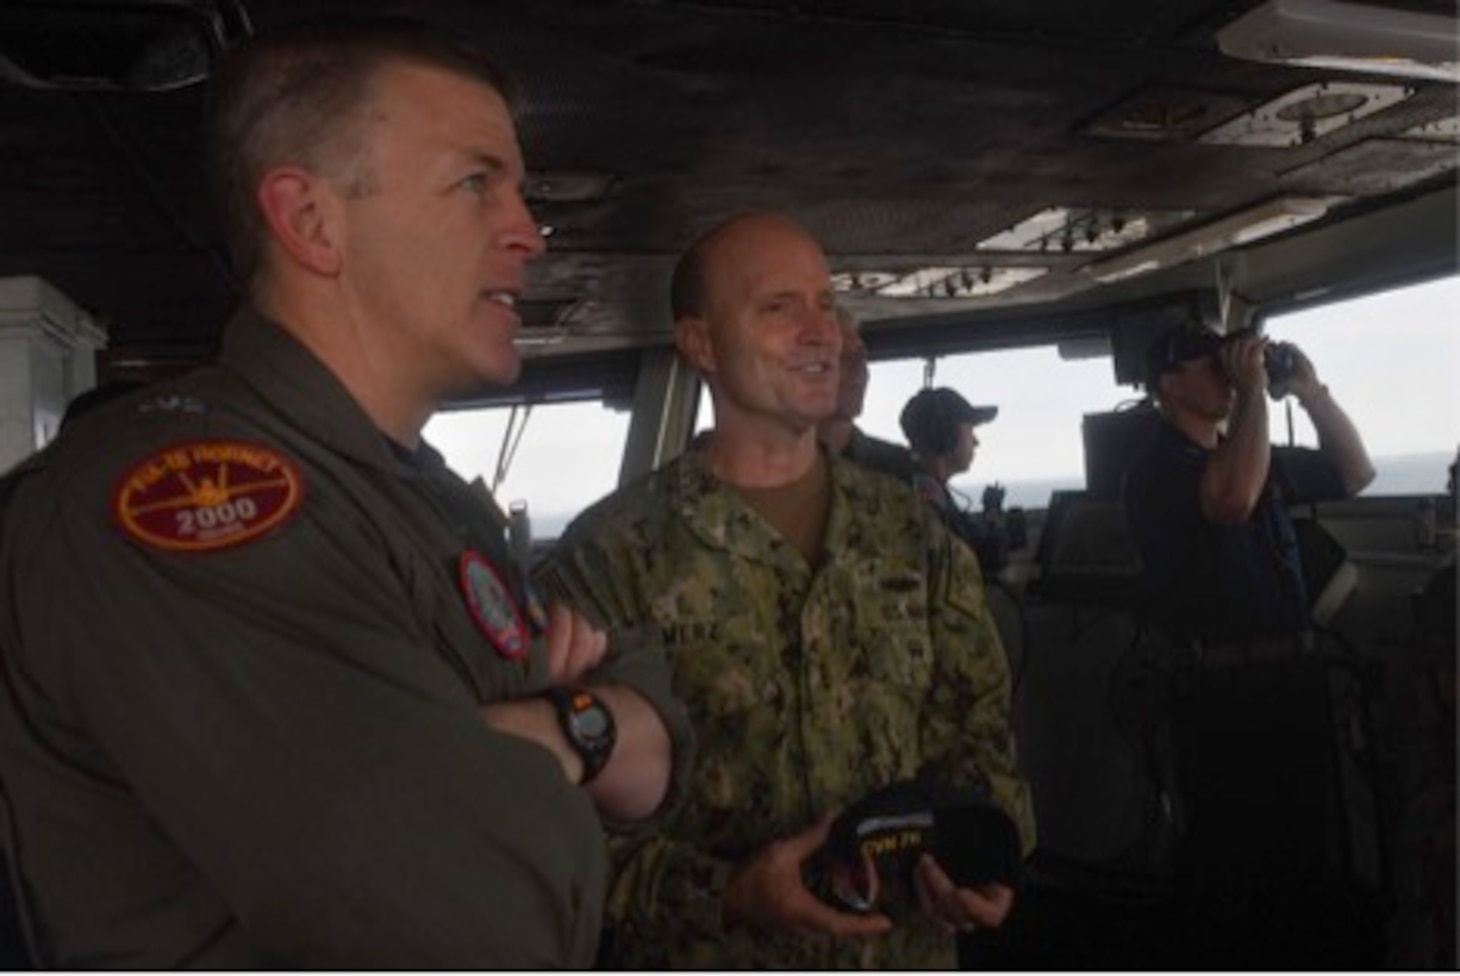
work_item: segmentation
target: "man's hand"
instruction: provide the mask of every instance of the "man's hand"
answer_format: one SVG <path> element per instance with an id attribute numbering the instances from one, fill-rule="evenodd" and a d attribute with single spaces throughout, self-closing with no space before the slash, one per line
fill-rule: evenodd
<path id="1" fill-rule="evenodd" d="M 587 686 L 613 715 L 618 737 L 606 766 L 586 789 L 604 815 L 628 822 L 643 819 L 658 809 L 666 796 L 672 772 L 673 749 L 668 728 L 652 704 L 630 686 L 594 684 L 591 678 L 607 654 L 607 634 L 593 626 L 582 614 L 559 602 L 548 608 L 548 628 L 544 638 L 549 687 Z M 541 696 L 481 705 L 482 718 L 489 728 L 540 744 L 557 760 L 568 783 L 581 784 L 584 773 L 583 760 L 569 742 L 553 706 Z"/>
<path id="2" fill-rule="evenodd" d="M 1291 376 L 1285 386 L 1284 393 L 1292 393 L 1304 404 L 1325 389 L 1317 376 L 1315 366 L 1297 345 L 1286 344 L 1293 360 L 1293 368 Z"/>
<path id="3" fill-rule="evenodd" d="M 548 609 L 548 626 L 544 636 L 549 686 L 567 688 L 584 684 L 603 659 L 607 648 L 607 635 L 596 628 L 581 614 L 564 604 L 555 602 Z M 579 783 L 583 774 L 582 760 L 569 744 L 553 707 L 542 697 L 530 697 L 521 699 L 493 702 L 481 706 L 481 715 L 489 728 L 534 742 L 548 750 L 558 761 L 567 780 L 572 783 Z"/>
<path id="4" fill-rule="evenodd" d="M 917 865 L 913 882 L 921 909 L 950 934 L 973 931 L 978 928 L 996 928 L 1003 923 L 1012 907 L 1014 899 L 1013 889 L 1001 884 L 989 884 L 959 889 L 931 855 L 923 854 Z"/>
<path id="5" fill-rule="evenodd" d="M 603 660 L 608 644 L 606 634 L 589 623 L 584 616 L 563 603 L 553 603 L 548 609 L 549 624 L 545 637 L 549 671 L 548 684 L 555 687 L 565 687 L 581 683 Z"/>
<path id="6" fill-rule="evenodd" d="M 1265 351 L 1268 339 L 1254 334 L 1246 334 L 1224 342 L 1218 354 L 1221 367 L 1239 393 L 1247 393 L 1254 390 L 1261 391 L 1266 389 L 1267 380 L 1264 362 Z"/>
<path id="7" fill-rule="evenodd" d="M 723 894 L 725 920 L 769 928 L 789 930 L 806 939 L 828 936 L 839 938 L 866 938 L 884 934 L 892 928 L 892 921 L 883 915 L 859 915 L 840 912 L 827 905 L 805 887 L 802 878 L 802 866 L 824 843 L 837 811 L 831 811 L 806 830 L 766 845 L 738 867 Z"/>

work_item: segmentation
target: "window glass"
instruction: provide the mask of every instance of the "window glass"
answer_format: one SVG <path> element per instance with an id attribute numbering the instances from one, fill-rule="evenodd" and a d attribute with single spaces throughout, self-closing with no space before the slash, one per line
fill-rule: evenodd
<path id="1" fill-rule="evenodd" d="M 1318 375 L 1359 430 L 1378 474 L 1364 495 L 1433 494 L 1445 492 L 1448 466 L 1455 460 L 1460 438 L 1460 276 L 1268 319 L 1263 330 L 1271 339 L 1297 343 L 1313 363 Z M 1315 447 L 1318 439 L 1304 410 L 1287 400 L 1271 414 L 1273 441 L 1288 443 L 1288 418 L 1291 414 L 1293 443 Z"/>
<path id="2" fill-rule="evenodd" d="M 1053 345 L 1033 348 L 951 355 L 937 359 L 932 385 L 952 387 L 974 405 L 998 405 L 998 417 L 976 429 L 979 444 L 970 471 L 951 480 L 950 486 L 966 507 L 980 509 L 984 488 L 997 481 L 1005 490 L 1004 507 L 1045 508 L 1054 489 L 1083 489 L 1085 480 L 1081 421 L 1084 414 L 1108 411 L 1140 396 L 1134 390 L 1116 385 L 1110 357 L 1063 361 Z M 923 385 L 925 363 L 922 359 L 872 362 L 863 412 L 857 423 L 864 432 L 898 444 L 907 444 L 898 420 L 905 404 Z M 706 391 L 701 395 L 699 427 L 711 426 L 713 411 Z"/>
<path id="3" fill-rule="evenodd" d="M 534 539 L 555 539 L 576 514 L 616 488 L 628 430 L 629 412 L 610 410 L 597 400 L 533 405 L 506 476 L 493 494 L 504 510 L 517 501 L 527 501 Z M 436 414 L 426 426 L 424 436 L 442 455 L 453 470 L 469 481 L 479 476 L 491 488 L 509 423 L 510 407 L 444 411 Z M 516 423 L 521 424 L 523 413 L 519 410 Z"/>
<path id="4" fill-rule="evenodd" d="M 1268 319 L 1264 330 L 1275 339 L 1300 344 L 1362 434 L 1379 474 L 1365 495 L 1442 493 L 1460 434 L 1460 277 L 1448 279 Z M 1052 346 L 945 356 L 937 360 L 933 384 L 955 388 L 974 405 L 998 405 L 999 417 L 977 429 L 980 444 L 970 471 L 951 482 L 969 508 L 979 508 L 984 488 L 994 481 L 1005 487 L 1005 506 L 1046 507 L 1052 490 L 1084 488 L 1085 476 L 1081 424 L 1084 414 L 1109 411 L 1140 397 L 1138 390 L 1116 384 L 1110 357 L 1063 361 Z M 630 416 L 593 401 L 534 406 L 519 448 L 496 495 L 501 505 L 527 500 L 536 538 L 555 538 L 574 515 L 616 487 Z M 508 408 L 441 412 L 427 425 L 426 436 L 459 474 L 491 485 L 508 420 Z M 901 444 L 905 442 L 898 420 L 903 404 L 923 385 L 923 360 L 873 362 L 861 427 L 870 434 Z M 1314 446 L 1317 440 L 1303 409 L 1291 410 L 1295 444 Z M 1273 440 L 1287 442 L 1287 404 L 1273 406 Z M 696 429 L 709 427 L 714 419 L 707 392 L 702 392 Z"/>
<path id="5" fill-rule="evenodd" d="M 1085 478 L 1081 424 L 1083 414 L 1109 411 L 1121 402 L 1137 398 L 1136 392 L 1116 385 L 1110 358 L 1062 360 L 1053 346 L 952 355 L 938 359 L 931 384 L 954 389 L 974 406 L 998 406 L 997 418 L 975 429 L 979 443 L 969 471 L 950 480 L 950 486 L 966 507 L 979 509 L 984 488 L 997 481 L 1005 490 L 1005 507 L 1045 508 L 1054 489 L 1083 489 Z M 861 426 L 867 432 L 901 444 L 906 442 L 898 420 L 904 405 L 923 385 L 924 364 L 921 360 L 873 363 Z"/>

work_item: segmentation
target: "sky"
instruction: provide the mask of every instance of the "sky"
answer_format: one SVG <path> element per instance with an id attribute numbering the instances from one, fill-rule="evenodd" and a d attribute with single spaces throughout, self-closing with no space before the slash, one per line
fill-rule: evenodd
<path id="1" fill-rule="evenodd" d="M 1268 336 L 1300 345 L 1362 434 L 1381 474 L 1369 494 L 1443 491 L 1446 466 L 1460 446 L 1460 276 L 1272 319 L 1265 325 Z M 978 428 L 980 444 L 971 472 L 952 483 L 976 508 L 984 486 L 996 480 L 1006 487 L 1006 504 L 1042 508 L 1052 487 L 1082 487 L 1084 478 L 1081 415 L 1109 410 L 1140 395 L 1134 388 L 1115 385 L 1110 358 L 1062 361 L 1053 347 L 948 356 L 937 362 L 933 385 L 955 387 L 972 403 L 1000 406 L 998 418 Z M 497 492 L 500 503 L 527 499 L 539 535 L 556 534 L 567 517 L 615 488 L 629 416 L 593 403 L 534 408 L 508 476 Z M 481 476 L 492 485 L 508 411 L 441 412 L 426 428 L 426 437 L 465 478 Z M 903 443 L 897 419 L 904 403 L 923 383 L 923 360 L 874 363 L 861 425 L 869 433 Z M 1293 409 L 1297 444 L 1317 443 L 1301 409 Z M 1271 419 L 1275 438 L 1285 438 L 1287 424 L 1280 406 Z M 1401 455 L 1428 455 L 1405 467 L 1381 462 Z M 710 421 L 705 407 L 700 425 Z"/>

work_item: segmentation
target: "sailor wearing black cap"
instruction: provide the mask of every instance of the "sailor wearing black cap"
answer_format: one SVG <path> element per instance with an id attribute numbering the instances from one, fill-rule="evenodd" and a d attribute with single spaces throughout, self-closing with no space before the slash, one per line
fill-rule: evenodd
<path id="1" fill-rule="evenodd" d="M 1350 828 L 1326 799 L 1345 787 L 1332 771 L 1339 700 L 1359 694 L 1314 641 L 1313 618 L 1290 504 L 1349 497 L 1369 483 L 1375 473 L 1356 430 L 1297 346 L 1278 346 L 1249 331 L 1224 337 L 1207 331 L 1176 330 L 1159 336 L 1147 356 L 1147 385 L 1161 416 L 1150 446 L 1125 474 L 1124 499 L 1130 527 L 1145 564 L 1149 615 L 1169 640 L 1151 642 L 1153 674 L 1167 674 L 1164 729 L 1153 741 L 1170 750 L 1171 796 L 1182 817 L 1173 879 L 1179 940 L 1201 969 L 1304 968 L 1334 944 L 1334 931 L 1356 930 L 1371 917 L 1367 892 L 1332 844 Z M 1319 450 L 1270 445 L 1265 391 L 1276 400 L 1292 393 L 1314 422 Z"/>
<path id="2" fill-rule="evenodd" d="M 1150 344 L 1146 361 L 1146 385 L 1164 420 L 1151 448 L 1127 473 L 1124 491 L 1127 513 L 1152 586 L 1150 605 L 1169 634 L 1177 639 L 1247 640 L 1289 637 L 1307 630 L 1312 622 L 1288 506 L 1295 502 L 1331 500 L 1356 495 L 1375 475 L 1358 431 L 1318 378 L 1311 362 L 1295 345 L 1275 344 L 1249 331 L 1225 336 L 1187 326 L 1169 330 Z M 1319 436 L 1318 450 L 1271 447 L 1265 391 L 1277 400 L 1291 393 L 1307 411 Z"/>
<path id="3" fill-rule="evenodd" d="M 957 503 L 949 484 L 950 478 L 969 470 L 979 443 L 975 428 L 994 419 L 999 411 L 997 406 L 974 406 L 956 391 L 945 387 L 921 389 L 906 404 L 900 416 L 900 424 L 919 465 L 911 482 L 921 496 L 941 512 L 951 532 L 974 549 L 985 574 L 995 573 L 1007 562 L 1005 535 L 995 517 L 1001 513 L 1002 490 L 995 485 L 985 495 L 985 518 L 976 516 Z"/>

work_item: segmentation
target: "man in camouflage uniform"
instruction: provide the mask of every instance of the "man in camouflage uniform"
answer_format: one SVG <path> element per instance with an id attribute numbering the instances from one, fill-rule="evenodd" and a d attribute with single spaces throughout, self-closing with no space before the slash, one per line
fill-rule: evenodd
<path id="1" fill-rule="evenodd" d="M 625 966 L 682 968 L 935 967 L 955 964 L 954 932 L 1000 925 L 1015 897 L 1006 885 L 957 888 L 937 862 L 925 857 L 916 867 L 920 908 L 899 919 L 837 912 L 803 885 L 802 864 L 822 844 L 835 811 L 877 788 L 928 769 L 952 784 L 985 792 L 1017 822 L 1026 854 L 1034 842 L 1028 789 L 1017 773 L 1009 726 L 1009 678 L 975 560 L 910 488 L 819 449 L 815 425 L 835 408 L 840 340 L 826 258 L 806 231 L 782 216 L 751 213 L 726 222 L 693 245 L 676 270 L 672 297 L 678 349 L 711 387 L 717 426 L 705 445 L 597 504 L 571 525 L 540 576 L 546 588 L 598 612 L 609 626 L 659 630 L 668 646 L 677 694 L 690 708 L 701 748 L 686 807 L 654 835 L 623 840 L 615 851 L 608 912 Z"/>

